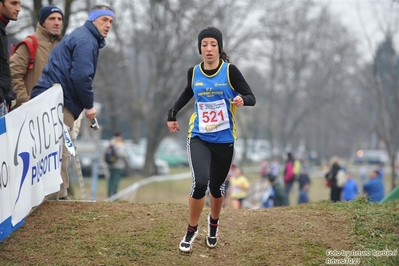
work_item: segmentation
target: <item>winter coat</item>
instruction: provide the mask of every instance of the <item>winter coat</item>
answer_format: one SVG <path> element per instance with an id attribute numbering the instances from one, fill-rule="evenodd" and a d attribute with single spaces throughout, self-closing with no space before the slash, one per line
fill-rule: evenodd
<path id="1" fill-rule="evenodd" d="M 111 144 L 114 147 L 117 159 L 113 164 L 108 167 L 111 169 L 125 169 L 126 165 L 126 156 L 127 158 L 125 147 L 123 141 L 120 141 L 114 138 L 111 140 Z"/>
<path id="2" fill-rule="evenodd" d="M 38 23 L 36 29 L 35 36 L 38 42 L 38 47 L 35 53 L 35 59 L 33 69 L 29 70 L 27 69 L 29 64 L 30 54 L 27 45 L 20 45 L 10 59 L 10 63 L 12 83 L 13 88 L 17 95 L 17 102 L 16 107 L 20 106 L 23 103 L 29 101 L 32 89 L 37 83 L 48 60 L 49 55 L 51 51 L 60 41 L 62 37 L 60 34 L 55 36 L 49 33 L 47 29 L 46 29 Z M 32 42 L 31 38 L 26 38 L 27 41 Z"/>
<path id="3" fill-rule="evenodd" d="M 9 93 L 12 87 L 11 82 L 11 75 L 9 63 L 9 62 L 8 39 L 5 28 L 7 24 L 7 23 L 4 19 L 0 17 L 0 104 L 4 102 L 5 99 L 7 99 Z"/>
<path id="4" fill-rule="evenodd" d="M 331 186 L 333 187 L 337 187 L 337 174 L 338 172 L 341 168 L 341 166 L 337 164 L 333 164 L 330 169 L 328 173 L 326 174 L 325 178 L 329 181 L 331 181 Z"/>
<path id="5" fill-rule="evenodd" d="M 292 160 L 287 160 L 285 165 L 284 176 L 284 182 L 287 183 L 288 183 L 294 180 L 295 177 L 294 172 L 294 161 Z"/>
<path id="6" fill-rule="evenodd" d="M 48 63 L 45 67 L 37 85 L 32 89 L 31 98 L 33 98 L 57 83 L 61 84 L 64 94 L 64 106 L 72 112 L 76 121 L 83 109 L 89 109 L 93 108 L 94 102 L 94 95 L 92 83 L 96 72 L 97 64 L 99 53 L 99 49 L 105 47 L 105 40 L 92 22 L 86 21 L 84 25 L 77 28 L 69 34 L 64 36 L 60 43 L 54 48 L 50 54 Z"/>
<path id="7" fill-rule="evenodd" d="M 357 197 L 359 193 L 358 186 L 356 180 L 352 179 L 348 179 L 342 191 L 342 200 L 347 201 L 353 200 Z"/>
<path id="8" fill-rule="evenodd" d="M 363 189 L 364 193 L 366 193 L 369 198 L 369 202 L 380 202 L 384 197 L 384 187 L 381 179 L 377 177 L 373 178 L 372 178 L 363 184 Z"/>
<path id="9" fill-rule="evenodd" d="M 302 190 L 303 189 L 305 185 L 309 185 L 310 183 L 310 179 L 308 174 L 304 173 L 303 173 L 299 175 L 297 180 L 299 184 L 299 190 Z"/>
<path id="10" fill-rule="evenodd" d="M 273 184 L 273 188 L 275 192 L 274 206 L 288 206 L 288 200 L 287 195 L 285 191 L 281 186 L 279 182 L 274 182 Z"/>

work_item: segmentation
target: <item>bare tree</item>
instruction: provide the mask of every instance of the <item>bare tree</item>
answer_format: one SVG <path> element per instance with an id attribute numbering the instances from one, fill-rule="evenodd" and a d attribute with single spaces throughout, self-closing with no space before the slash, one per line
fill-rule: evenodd
<path id="1" fill-rule="evenodd" d="M 296 149 L 301 143 L 327 157 L 334 154 L 347 154 L 357 140 L 357 133 L 353 133 L 353 122 L 358 123 L 358 128 L 367 128 L 368 124 L 360 105 L 353 105 L 358 99 L 357 91 L 366 100 L 365 92 L 360 91 L 360 82 L 355 72 L 365 70 L 359 64 L 356 42 L 349 31 L 332 15 L 328 7 L 311 0 L 294 2 L 289 0 L 274 1 L 224 0 L 216 1 L 184 0 L 152 0 L 148 1 L 130 0 L 107 0 L 104 4 L 112 5 L 116 16 L 111 33 L 107 40 L 108 46 L 102 50 L 95 80 L 96 100 L 102 102 L 103 110 L 100 117 L 103 121 L 105 135 L 115 130 L 126 129 L 131 131 L 131 137 L 137 143 L 140 137 L 146 136 L 148 141 L 144 174 L 148 176 L 156 172 L 154 158 L 159 143 L 168 133 L 166 125 L 166 113 L 185 87 L 188 68 L 199 62 L 196 37 L 199 31 L 209 25 L 217 26 L 223 31 L 225 50 L 247 79 L 258 101 L 257 106 L 237 113 L 237 131 L 240 138 L 267 138 L 274 147 Z M 53 0 L 42 4 L 62 5 L 65 15 L 65 31 L 81 25 L 86 18 L 88 8 L 95 4 L 95 0 L 75 1 Z M 32 0 L 33 5 L 26 5 L 29 16 L 15 24 L 15 32 L 27 27 L 35 27 L 42 1 Z M 178 115 L 181 128 L 181 136 L 186 135 L 188 111 L 193 109 L 187 106 Z M 363 119 L 346 115 L 351 112 Z"/>
<path id="2" fill-rule="evenodd" d="M 57 0 L 52 0 L 44 1 L 45 3 L 41 0 L 31 0 L 31 2 L 24 2 L 23 0 L 21 4 L 22 10 L 17 22 L 12 25 L 9 31 L 9 35 L 13 36 L 21 32 L 33 32 L 35 29 L 40 17 L 40 10 L 43 6 L 50 5 L 56 5 L 63 10 L 64 16 L 63 22 L 64 26 L 62 31 L 62 35 L 65 35 L 69 27 L 71 19 L 74 15 L 82 11 L 87 12 L 89 8 L 92 1 L 87 0 L 85 1 L 81 1 L 69 0 L 65 1 Z"/>
<path id="3" fill-rule="evenodd" d="M 371 120 L 374 127 L 373 129 L 377 136 L 384 144 L 390 159 L 391 177 L 391 189 L 396 188 L 395 177 L 395 169 L 399 147 L 399 103 L 398 56 L 395 48 L 394 40 L 398 33 L 398 5 L 394 2 L 387 1 L 374 4 L 375 16 L 379 30 L 385 37 L 385 41 L 375 48 L 370 36 L 365 29 L 365 23 L 359 12 L 359 6 L 357 6 L 359 22 L 363 27 L 364 39 L 368 46 L 370 54 L 373 59 L 373 66 L 364 78 L 367 79 L 372 78 L 371 82 L 369 82 L 371 90 L 375 100 L 372 105 L 375 111 L 375 119 Z M 389 7 L 390 12 L 382 14 L 376 10 Z"/>
<path id="4" fill-rule="evenodd" d="M 262 91 L 256 91 L 256 95 L 265 98 L 266 104 L 260 106 L 265 121 L 267 136 L 275 146 L 294 149 L 303 141 L 310 143 L 313 138 L 308 138 L 314 134 L 316 136 L 321 133 L 313 123 L 312 128 L 316 133 L 310 132 L 309 127 L 313 121 L 312 117 L 319 116 L 320 124 L 320 114 L 329 106 L 335 107 L 344 98 L 347 87 L 346 82 L 350 77 L 348 69 L 356 66 L 356 55 L 355 44 L 349 33 L 341 23 L 333 18 L 328 7 L 318 4 L 312 1 L 303 1 L 296 3 L 289 1 L 280 1 L 265 5 L 265 19 L 261 21 L 265 37 L 262 46 L 267 48 L 262 50 L 260 59 L 265 65 L 265 85 Z M 328 122 L 323 123 L 324 127 Z"/>
<path id="5" fill-rule="evenodd" d="M 283 147 L 302 138 L 300 131 L 307 117 L 319 112 L 327 103 L 333 105 L 334 101 L 339 102 L 336 96 L 336 88 L 344 90 L 345 73 L 356 54 L 347 32 L 329 16 L 328 10 L 309 1 L 293 5 L 284 0 L 282 5 L 264 9 L 265 16 L 259 8 L 263 1 L 222 1 L 217 3 L 196 1 L 187 2 L 151 1 L 145 4 L 132 1 L 125 1 L 123 13 L 133 21 L 123 28 L 125 36 L 133 37 L 121 39 L 125 46 L 125 55 L 130 63 L 127 68 L 131 74 L 126 76 L 132 86 L 126 90 L 125 98 L 130 104 L 131 122 L 135 137 L 143 135 L 135 129 L 144 130 L 148 140 L 146 173 L 151 175 L 155 170 L 152 161 L 158 144 L 168 132 L 165 123 L 167 110 L 171 107 L 185 85 L 185 74 L 188 68 L 199 61 L 196 55 L 196 34 L 202 28 L 209 25 L 221 26 L 225 36 L 227 52 L 231 55 L 234 63 L 252 60 L 258 65 L 242 72 L 254 73 L 259 67 L 259 62 L 268 62 L 263 73 L 253 76 L 255 96 L 265 99 L 267 104 L 260 104 L 255 108 L 237 116 L 238 130 L 243 137 L 262 137 L 263 132 L 274 132 L 274 136 L 280 136 L 277 142 Z M 265 113 L 270 115 L 266 123 L 260 123 Z M 256 43 L 262 42 L 262 49 L 256 52 Z M 250 24 L 244 22 L 247 17 L 251 18 Z M 271 60 L 262 61 L 260 55 Z M 268 129 L 262 130 L 261 126 L 266 124 Z M 270 73 L 270 78 L 260 78 Z M 190 16 L 199 10 L 201 14 Z M 180 118 L 187 109 L 178 114 Z M 263 111 L 261 107 L 266 107 L 269 111 Z M 262 21 L 262 17 L 269 19 Z"/>
<path id="6" fill-rule="evenodd" d="M 122 28 L 120 23 L 115 25 L 116 35 L 125 37 L 117 39 L 123 44 L 123 54 L 129 63 L 126 69 L 129 74 L 123 77 L 127 82 L 119 78 L 119 83 L 126 83 L 131 85 L 125 88 L 124 100 L 129 102 L 130 123 L 134 131 L 133 135 L 136 139 L 144 131 L 147 138 L 146 164 L 144 170 L 144 175 L 150 175 L 156 172 L 154 161 L 154 156 L 159 143 L 168 133 L 166 125 L 166 118 L 167 110 L 172 107 L 174 102 L 186 85 L 188 68 L 199 62 L 197 43 L 196 37 L 200 29 L 210 25 L 214 25 L 223 29 L 225 22 L 225 14 L 235 18 L 237 23 L 245 20 L 244 18 L 230 13 L 235 10 L 243 13 L 253 4 L 249 1 L 240 2 L 245 8 L 241 9 L 237 6 L 239 1 L 201 1 L 197 0 L 183 1 L 153 1 L 148 2 L 136 1 L 122 1 L 118 7 L 124 7 L 120 11 L 127 17 L 132 18 Z M 243 45 L 241 41 L 231 45 L 237 49 Z M 185 108 L 179 114 L 180 119 L 189 108 Z M 242 27 L 242 38 L 249 36 Z M 228 30 L 225 36 L 229 35 Z M 181 124 L 185 124 L 182 119 Z"/>
<path id="7" fill-rule="evenodd" d="M 392 170 L 391 183 L 391 187 L 392 191 L 396 187 L 394 170 L 397 158 L 397 153 L 399 149 L 399 81 L 398 83 L 399 58 L 392 45 L 392 36 L 388 33 L 385 40 L 377 50 L 374 62 L 373 73 L 374 89 L 376 93 L 377 102 L 378 117 L 375 129 L 377 135 L 384 143 L 390 158 L 390 165 Z"/>

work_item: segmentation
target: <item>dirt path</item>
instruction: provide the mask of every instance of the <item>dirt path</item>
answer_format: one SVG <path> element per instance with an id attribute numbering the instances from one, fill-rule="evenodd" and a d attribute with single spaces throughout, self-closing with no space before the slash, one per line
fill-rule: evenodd
<path id="1" fill-rule="evenodd" d="M 223 210 L 220 222 L 220 235 L 219 244 L 216 249 L 208 249 L 204 241 L 206 233 L 206 216 L 209 211 L 205 209 L 201 218 L 200 233 L 190 254 L 182 254 L 178 249 L 178 244 L 185 232 L 187 217 L 187 207 L 179 204 L 134 204 L 125 202 L 109 203 L 45 202 L 26 219 L 24 226 L 0 243 L 0 265 L 185 265 L 247 265 L 317 265 L 324 264 L 327 250 L 350 250 L 356 241 L 353 235 L 353 227 L 349 218 L 351 214 L 332 208 L 326 208 L 310 204 L 305 207 L 279 208 L 256 210 Z"/>

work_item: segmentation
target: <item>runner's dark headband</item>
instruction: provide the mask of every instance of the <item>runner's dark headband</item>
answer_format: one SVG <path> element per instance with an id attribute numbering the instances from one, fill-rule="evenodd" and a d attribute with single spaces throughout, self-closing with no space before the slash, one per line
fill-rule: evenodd
<path id="1" fill-rule="evenodd" d="M 203 38 L 210 37 L 216 39 L 218 44 L 219 50 L 219 54 L 221 54 L 223 50 L 222 34 L 219 32 L 215 30 L 207 28 L 201 31 L 198 36 L 198 44 L 199 54 L 201 54 L 201 42 Z"/>

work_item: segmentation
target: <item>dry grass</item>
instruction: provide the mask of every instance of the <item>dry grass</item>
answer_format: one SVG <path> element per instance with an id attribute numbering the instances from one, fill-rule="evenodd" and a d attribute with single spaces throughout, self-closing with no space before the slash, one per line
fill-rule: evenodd
<path id="1" fill-rule="evenodd" d="M 390 202 L 383 204 L 370 204 L 363 198 L 353 202 L 339 203 L 334 204 L 327 201 L 329 193 L 322 178 L 314 178 L 310 192 L 311 204 L 280 208 L 252 210 L 223 209 L 220 222 L 220 237 L 218 246 L 214 249 L 209 249 L 205 243 L 207 206 L 203 211 L 200 221 L 200 233 L 194 245 L 193 251 L 188 254 L 181 253 L 178 248 L 178 244 L 185 232 L 188 212 L 187 205 L 188 189 L 191 184 L 190 180 L 157 182 L 141 188 L 133 199 L 135 203 L 127 202 L 101 202 L 106 196 L 106 180 L 99 179 L 98 188 L 95 194 L 97 202 L 45 202 L 26 218 L 25 224 L 0 244 L 0 265 L 160 265 L 324 265 L 327 259 L 335 258 L 326 255 L 327 250 L 358 250 L 362 251 L 383 250 L 397 250 L 399 241 L 399 202 Z M 377 256 L 360 257 L 361 265 L 399 265 L 399 257 Z M 127 187 L 141 178 L 137 177 L 123 178 L 120 189 Z M 91 199 L 91 180 L 86 178 L 86 195 Z M 80 198 L 80 189 L 75 182 L 74 187 L 76 200 Z M 259 179 L 258 174 L 248 173 L 248 177 L 252 182 Z M 290 201 L 295 205 L 297 195 L 295 186 Z"/>
<path id="2" fill-rule="evenodd" d="M 396 201 L 383 204 L 369 204 L 363 199 L 355 202 L 334 204 L 327 201 L 292 207 L 252 210 L 241 210 L 223 209 L 221 216 L 219 245 L 214 249 L 207 248 L 204 242 L 206 231 L 206 216 L 209 210 L 205 209 L 200 220 L 200 233 L 190 254 L 183 254 L 178 249 L 178 244 L 184 234 L 187 220 L 187 206 L 180 204 L 155 203 L 149 204 L 136 204 L 125 202 L 101 202 L 93 203 L 71 202 L 44 202 L 26 219 L 25 224 L 0 244 L 0 265 L 323 265 L 328 257 L 326 250 L 366 250 L 397 249 L 399 238 L 399 205 Z M 361 257 L 362 265 L 399 265 L 399 257 L 383 257 Z"/>

